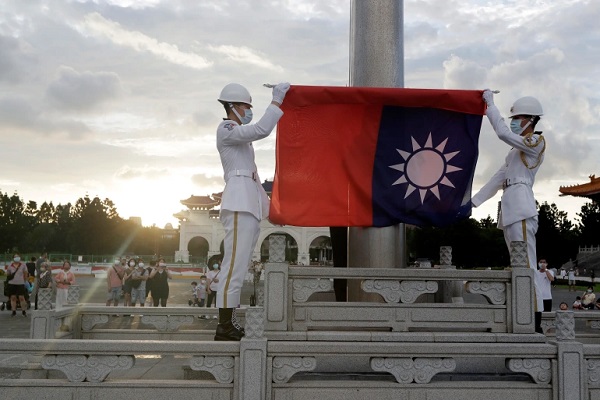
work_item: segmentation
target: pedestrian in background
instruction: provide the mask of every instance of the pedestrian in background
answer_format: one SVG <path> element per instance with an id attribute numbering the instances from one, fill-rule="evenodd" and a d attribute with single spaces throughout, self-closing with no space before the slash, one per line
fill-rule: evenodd
<path id="1" fill-rule="evenodd" d="M 15 253 L 13 256 L 13 260 L 6 270 L 7 276 L 7 291 L 6 295 L 9 297 L 12 311 L 12 317 L 16 316 L 17 300 L 18 298 L 22 313 L 23 316 L 27 316 L 26 309 L 27 311 L 27 303 L 25 297 L 27 294 L 25 283 L 28 278 L 27 266 L 21 260 L 20 253 Z"/>
<path id="2" fill-rule="evenodd" d="M 143 307 L 145 306 L 146 293 L 146 282 L 149 276 L 144 263 L 142 259 L 137 260 L 137 265 L 130 277 L 131 287 L 132 285 L 131 294 L 131 302 L 130 306 L 134 307 L 139 299 L 140 306 Z"/>
<path id="3" fill-rule="evenodd" d="M 42 252 L 40 256 L 40 257 L 37 258 L 35 266 L 36 272 L 34 286 L 32 294 L 32 299 L 35 305 L 35 309 L 37 310 L 37 294 L 39 286 L 39 278 L 41 271 L 41 267 L 42 263 L 47 262 L 48 262 L 48 259 L 47 252 Z M 47 264 L 47 269 L 51 269 L 51 265 Z"/>
<path id="4" fill-rule="evenodd" d="M 74 274 L 70 271 L 71 267 L 71 263 L 68 261 L 64 261 L 61 271 L 57 274 L 55 278 L 56 286 L 56 307 L 55 307 L 57 311 L 63 309 L 66 304 L 68 304 L 67 300 L 69 287 L 75 284 L 75 278 Z"/>
<path id="5" fill-rule="evenodd" d="M 568 285 L 569 291 L 576 291 L 576 282 L 575 271 L 572 267 L 568 272 Z"/>
<path id="6" fill-rule="evenodd" d="M 169 287 L 168 280 L 172 279 L 171 273 L 167 267 L 165 260 L 161 258 L 158 261 L 158 267 L 154 269 L 150 275 L 150 277 L 153 281 L 152 292 L 153 303 L 154 307 L 158 307 L 160 303 L 160 307 L 166 307 L 169 294 Z"/>

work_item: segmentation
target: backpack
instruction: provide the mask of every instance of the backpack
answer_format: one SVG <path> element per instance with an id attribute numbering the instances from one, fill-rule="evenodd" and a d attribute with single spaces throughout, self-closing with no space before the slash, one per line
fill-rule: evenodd
<path id="1" fill-rule="evenodd" d="M 7 273 L 6 283 L 7 282 L 12 281 L 21 268 L 21 264 L 19 264 L 19 265 L 15 270 L 15 271 L 11 273 Z"/>

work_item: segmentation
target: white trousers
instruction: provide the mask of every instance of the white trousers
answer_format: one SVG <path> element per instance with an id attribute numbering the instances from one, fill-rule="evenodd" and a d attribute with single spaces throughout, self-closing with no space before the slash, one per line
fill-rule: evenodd
<path id="1" fill-rule="evenodd" d="M 237 212 L 226 210 L 221 210 L 221 221 L 225 230 L 224 249 L 224 255 L 219 276 L 217 295 L 217 308 L 237 308 L 240 303 L 241 291 L 244 279 L 248 271 L 254 249 L 256 245 L 260 231 L 260 221 L 250 213 L 246 212 Z"/>
<path id="2" fill-rule="evenodd" d="M 528 266 L 537 274 L 536 236 L 535 238 L 538 227 L 538 217 L 536 216 L 512 224 L 503 228 L 504 236 L 506 244 L 510 253 L 510 243 L 513 241 L 522 241 L 527 243 Z M 542 311 L 544 308 L 540 288 L 536 285 L 534 279 L 535 297 L 536 306 L 535 311 Z"/>

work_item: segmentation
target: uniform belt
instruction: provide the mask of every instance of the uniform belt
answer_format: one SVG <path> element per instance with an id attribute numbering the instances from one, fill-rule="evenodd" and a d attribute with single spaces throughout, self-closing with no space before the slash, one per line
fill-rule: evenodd
<path id="1" fill-rule="evenodd" d="M 239 176 L 251 178 L 252 180 L 256 181 L 257 177 L 257 173 L 255 171 L 245 170 L 232 170 L 226 174 L 226 181 L 228 181 L 231 177 L 235 176 Z"/>
<path id="2" fill-rule="evenodd" d="M 528 186 L 532 186 L 532 182 L 529 180 L 525 178 L 507 178 L 502 184 L 502 188 L 505 189 L 510 186 L 518 184 L 524 184 Z"/>

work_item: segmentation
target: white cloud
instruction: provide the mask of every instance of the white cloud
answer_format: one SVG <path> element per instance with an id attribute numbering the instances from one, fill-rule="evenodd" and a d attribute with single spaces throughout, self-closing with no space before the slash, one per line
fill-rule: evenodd
<path id="1" fill-rule="evenodd" d="M 83 34 L 106 38 L 116 45 L 127 47 L 139 52 L 147 52 L 163 59 L 171 63 L 195 69 L 203 70 L 213 64 L 203 57 L 196 54 L 180 51 L 177 45 L 161 42 L 138 31 L 130 31 L 123 28 L 119 23 L 108 20 L 98 13 L 94 12 L 84 16 L 84 22 L 78 27 Z"/>
<path id="2" fill-rule="evenodd" d="M 274 64 L 267 59 L 265 55 L 258 52 L 245 46 L 238 47 L 230 45 L 212 46 L 208 45 L 208 49 L 216 53 L 224 55 L 230 60 L 244 64 L 248 64 L 278 72 L 283 72 L 283 67 Z"/>

